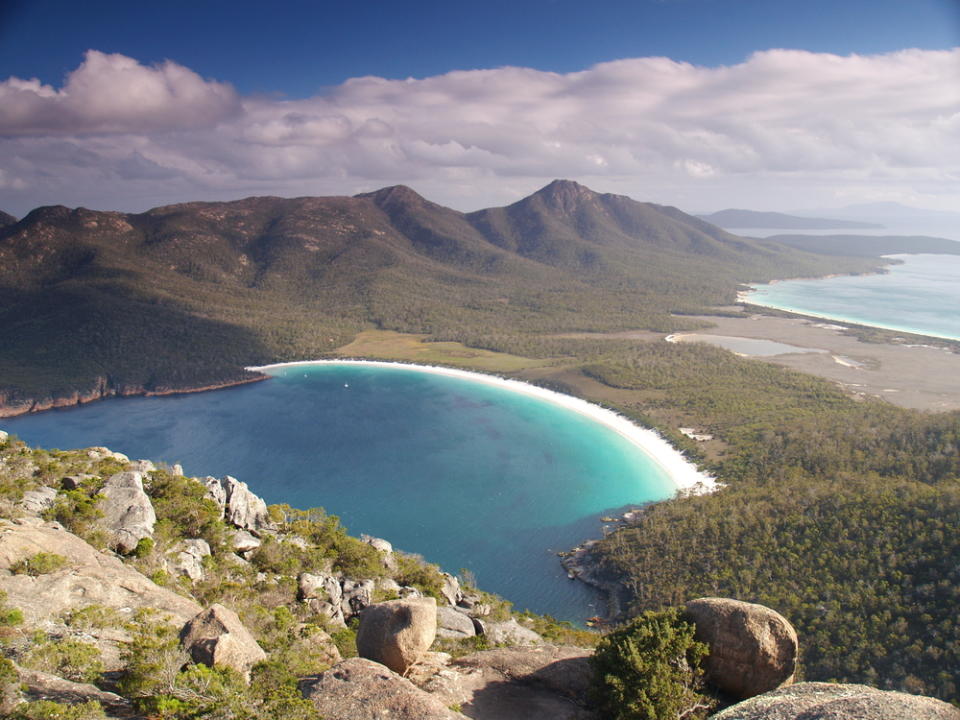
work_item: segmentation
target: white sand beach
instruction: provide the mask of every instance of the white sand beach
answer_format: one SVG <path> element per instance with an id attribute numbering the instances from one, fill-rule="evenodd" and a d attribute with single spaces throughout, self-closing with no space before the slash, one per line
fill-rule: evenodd
<path id="1" fill-rule="evenodd" d="M 362 360 L 316 360 L 273 364 L 245 369 L 270 375 L 284 368 L 300 366 L 331 365 L 366 365 L 390 368 L 401 368 L 459 378 L 501 387 L 547 401 L 583 415 L 615 431 L 639 448 L 660 466 L 675 485 L 679 493 L 686 494 L 700 494 L 712 492 L 720 487 L 716 480 L 702 472 L 679 451 L 672 446 L 654 430 L 638 426 L 622 415 L 579 398 L 557 392 L 521 381 L 482 373 L 438 366 L 431 366 L 408 363 Z"/>

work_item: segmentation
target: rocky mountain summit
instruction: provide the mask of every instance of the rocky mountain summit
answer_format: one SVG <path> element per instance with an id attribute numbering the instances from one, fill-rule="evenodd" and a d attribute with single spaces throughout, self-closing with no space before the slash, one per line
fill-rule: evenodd
<path id="1" fill-rule="evenodd" d="M 628 687 L 621 711 L 604 715 L 602 695 L 612 679 L 597 658 L 626 637 L 632 657 L 661 670 L 680 673 L 699 688 L 699 670 L 655 649 L 636 655 L 648 617 L 599 640 L 598 636 L 525 613 L 512 613 L 507 604 L 374 537 L 352 538 L 324 512 L 267 505 L 236 478 L 197 478 L 101 448 L 49 452 L 28 447 L 2 433 L 0 446 L 0 712 L 16 718 L 96 718 L 100 717 L 362 719 L 588 720 L 603 717 L 640 717 L 628 709 L 647 692 L 617 671 L 617 687 Z M 673 625 L 706 653 L 703 693 L 685 717 L 704 717 L 709 710 L 745 698 L 715 717 L 747 720 L 801 718 L 863 718 L 957 720 L 960 711 L 935 700 L 859 687 L 812 683 L 794 685 L 798 641 L 788 621 L 768 608 L 728 599 L 705 598 L 689 602 Z"/>

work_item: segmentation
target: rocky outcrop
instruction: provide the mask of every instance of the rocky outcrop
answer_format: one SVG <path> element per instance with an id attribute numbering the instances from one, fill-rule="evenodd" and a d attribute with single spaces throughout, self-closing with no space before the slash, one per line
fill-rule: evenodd
<path id="1" fill-rule="evenodd" d="M 202 480 L 207 489 L 207 493 L 220 507 L 223 511 L 223 518 L 236 527 L 257 534 L 271 526 L 265 501 L 250 491 L 246 483 L 239 481 L 229 475 L 219 479 L 208 477 Z"/>
<path id="2" fill-rule="evenodd" d="M 384 539 L 375 537 L 365 534 L 360 534 L 361 541 L 371 546 L 381 554 L 381 561 L 386 569 L 393 571 L 397 569 L 397 562 L 394 556 L 392 544 L 388 541 Z"/>
<path id="3" fill-rule="evenodd" d="M 534 631 L 519 624 L 516 619 L 512 618 L 508 621 L 491 623 L 487 622 L 482 622 L 483 632 L 490 644 L 495 645 L 499 644 L 512 645 L 536 645 L 543 642 L 541 636 Z"/>
<path id="4" fill-rule="evenodd" d="M 712 716 L 710 720 L 960 720 L 960 709 L 935 699 L 896 692 L 883 691 L 862 685 L 809 682 L 794 685 L 754 697 L 724 710 Z"/>
<path id="5" fill-rule="evenodd" d="M 358 653 L 361 657 L 381 663 L 397 673 L 403 673 L 427 651 L 435 639 L 437 627 L 437 608 L 435 598 L 430 597 L 389 601 L 370 606 L 362 613 L 356 640 Z"/>
<path id="6" fill-rule="evenodd" d="M 373 602 L 373 597 L 376 587 L 376 582 L 371 579 L 358 580 L 346 579 L 342 581 L 342 597 L 340 605 L 343 616 L 348 619 L 361 612 Z"/>
<path id="7" fill-rule="evenodd" d="M 695 639 L 708 645 L 710 652 L 703 664 L 706 681 L 732 697 L 744 699 L 788 685 L 793 681 L 798 659 L 798 642 L 795 630 L 782 615 L 765 606 L 724 598 L 701 598 L 687 603 L 684 616 L 696 626 Z"/>
<path id="8" fill-rule="evenodd" d="M 394 720 L 464 720 L 464 716 L 451 710 L 438 698 L 418 688 L 409 681 L 380 664 L 363 658 L 351 658 L 319 675 L 303 679 L 300 684 L 301 693 L 314 704 L 321 716 L 327 720 L 380 720 L 387 718 Z"/>
<path id="9" fill-rule="evenodd" d="M 234 552 L 243 553 L 254 550 L 262 544 L 260 540 L 251 533 L 245 530 L 236 530 L 233 534 L 230 541 Z"/>
<path id="10" fill-rule="evenodd" d="M 194 581 L 202 580 L 205 576 L 203 565 L 203 559 L 212 554 L 209 545 L 204 539 L 187 539 L 177 544 L 172 551 L 173 557 L 169 564 L 171 569 L 175 572 L 184 575 Z"/>
<path id="11" fill-rule="evenodd" d="M 152 538 L 156 517 L 152 504 L 143 487 L 143 474 L 138 471 L 126 471 L 115 474 L 108 479 L 101 491 L 103 498 L 98 505 L 103 514 L 100 523 L 110 536 L 109 543 L 111 547 L 124 554 L 130 554 L 142 538 Z"/>
<path id="12" fill-rule="evenodd" d="M 0 570 L 8 570 L 17 562 L 41 552 L 53 553 L 65 557 L 68 563 L 63 569 L 36 577 L 0 573 L 0 590 L 6 591 L 8 605 L 22 609 L 27 625 L 36 626 L 58 617 L 67 611 L 97 604 L 116 609 L 126 618 L 139 608 L 154 608 L 180 625 L 202 610 L 197 603 L 159 586 L 112 554 L 101 553 L 78 537 L 65 531 L 56 524 L 33 525 L 2 521 L 0 525 Z"/>
<path id="13" fill-rule="evenodd" d="M 230 667 L 242 673 L 247 673 L 254 664 L 266 658 L 266 654 L 249 631 L 241 622 L 235 612 L 219 604 L 214 604 L 193 618 L 182 628 L 180 635 L 181 644 L 195 662 L 211 666 L 221 666 Z"/>

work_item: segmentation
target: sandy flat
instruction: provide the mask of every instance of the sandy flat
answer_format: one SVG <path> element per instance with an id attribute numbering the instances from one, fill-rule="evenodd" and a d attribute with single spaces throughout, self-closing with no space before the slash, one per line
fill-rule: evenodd
<path id="1" fill-rule="evenodd" d="M 715 327 L 700 332 L 726 336 L 762 339 L 826 351 L 821 353 L 795 353 L 762 357 L 764 361 L 775 363 L 836 381 L 854 394 L 875 396 L 904 407 L 923 410 L 944 411 L 960 409 L 960 355 L 941 348 L 923 345 L 923 340 L 913 336 L 904 336 L 904 344 L 866 343 L 844 333 L 832 322 L 744 313 L 743 317 L 722 317 L 706 316 L 697 318 L 712 323 Z"/>

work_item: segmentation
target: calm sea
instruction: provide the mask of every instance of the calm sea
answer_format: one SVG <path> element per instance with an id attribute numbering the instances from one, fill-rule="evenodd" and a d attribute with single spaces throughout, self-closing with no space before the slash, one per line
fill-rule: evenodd
<path id="1" fill-rule="evenodd" d="M 171 397 L 114 399 L 76 408 L 0 421 L 0 427 L 40 446 L 65 448 L 104 445 L 133 457 L 182 463 L 188 475 L 234 475 L 271 503 L 285 502 L 300 508 L 319 506 L 339 516 L 352 534 L 367 533 L 389 539 L 398 549 L 421 554 L 454 574 L 465 568 L 473 572 L 480 586 L 512 600 L 515 606 L 578 622 L 602 610 L 594 592 L 581 583 L 568 580 L 555 554 L 600 533 L 599 516 L 629 505 L 670 497 L 674 487 L 663 470 L 634 445 L 607 427 L 558 405 L 495 386 L 399 368 L 325 365 L 289 368 L 272 380 L 220 391 Z"/>
<path id="2" fill-rule="evenodd" d="M 938 337 L 960 340 L 960 255 L 892 255 L 903 263 L 890 266 L 887 274 L 837 277 L 813 280 L 793 280 L 758 286 L 744 297 L 750 303 L 837 320 Z"/>

